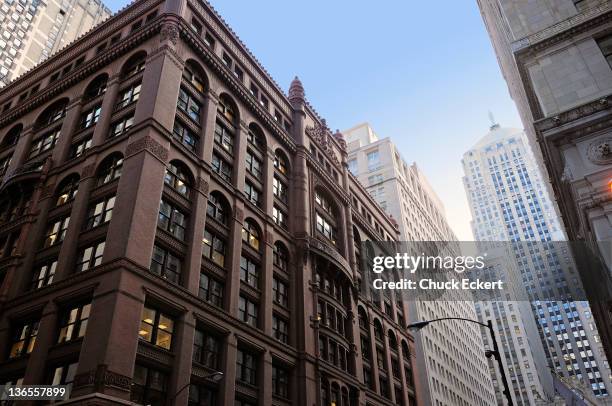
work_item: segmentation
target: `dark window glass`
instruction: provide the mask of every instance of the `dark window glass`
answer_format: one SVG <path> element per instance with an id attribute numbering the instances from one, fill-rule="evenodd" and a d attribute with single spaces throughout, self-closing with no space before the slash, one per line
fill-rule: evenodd
<path id="1" fill-rule="evenodd" d="M 92 304 L 88 303 L 86 304 L 77 305 L 65 310 L 61 313 L 59 322 L 60 328 L 59 332 L 58 343 L 68 342 L 85 336 L 91 305 Z"/>
<path id="2" fill-rule="evenodd" d="M 220 364 L 221 342 L 219 338 L 201 330 L 196 330 L 194 339 L 193 360 L 213 370 L 219 370 Z"/>
<path id="3" fill-rule="evenodd" d="M 178 284 L 180 280 L 181 269 L 182 265 L 179 258 L 168 251 L 156 245 L 154 245 L 150 269 L 152 273 L 160 276 L 174 283 Z"/>
<path id="4" fill-rule="evenodd" d="M 81 250 L 77 261 L 76 270 L 77 272 L 84 271 L 99 265 L 103 262 L 102 261 L 105 245 L 105 241 L 99 242 L 89 246 Z"/>
<path id="5" fill-rule="evenodd" d="M 258 321 L 258 305 L 254 302 L 250 300 L 243 296 L 239 296 L 239 319 L 248 324 L 254 327 L 257 327 Z"/>
<path id="6" fill-rule="evenodd" d="M 259 275 L 260 271 L 259 269 L 259 265 L 254 262 L 248 258 L 241 256 L 240 263 L 240 280 L 255 288 L 258 288 L 259 282 Z"/>
<path id="7" fill-rule="evenodd" d="M 215 234 L 210 232 L 209 230 L 205 229 L 203 234 L 202 247 L 202 253 L 203 257 L 210 259 L 219 266 L 223 267 L 225 262 L 226 249 L 226 245 L 225 240 L 219 237 Z"/>
<path id="8" fill-rule="evenodd" d="M 48 285 L 52 283 L 56 271 L 57 263 L 57 259 L 53 259 L 45 262 L 36 266 L 34 271 L 31 289 L 38 289 Z"/>
<path id="9" fill-rule="evenodd" d="M 137 364 L 135 364 L 134 375 L 131 390 L 131 401 L 139 404 L 151 406 L 165 406 L 166 404 L 168 385 L 168 375 L 164 372 Z"/>
<path id="10" fill-rule="evenodd" d="M 111 196 L 104 199 L 93 204 L 89 207 L 87 219 L 85 227 L 88 229 L 94 228 L 111 220 L 114 206 L 115 202 L 115 196 Z"/>
<path id="11" fill-rule="evenodd" d="M 239 349 L 237 355 L 237 363 L 236 380 L 251 385 L 256 385 L 257 381 L 257 373 L 256 356 L 244 350 Z"/>
<path id="12" fill-rule="evenodd" d="M 218 307 L 223 307 L 223 298 L 224 284 L 220 282 L 214 278 L 204 273 L 200 273 L 199 290 L 199 297 L 204 300 Z"/>

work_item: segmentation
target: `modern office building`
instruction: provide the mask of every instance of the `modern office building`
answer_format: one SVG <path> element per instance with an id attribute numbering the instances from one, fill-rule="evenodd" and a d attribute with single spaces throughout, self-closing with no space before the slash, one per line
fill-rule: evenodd
<path id="1" fill-rule="evenodd" d="M 416 405 L 413 359 L 415 354 L 412 337 L 404 328 L 408 314 L 403 302 L 394 299 L 385 309 L 359 293 L 361 240 L 398 240 L 398 228 L 347 169 L 348 152 L 342 134 L 333 134 L 305 99 L 304 88 L 296 77 L 286 95 L 212 7 L 200 0 L 138 0 L 0 91 L 0 157 L 3 178 L 0 184 L 0 381 L 27 384 L 70 384 L 72 398 L 63 404 L 86 405 L 138 404 L 155 405 L 294 405 L 299 406 Z"/>
<path id="2" fill-rule="evenodd" d="M 537 385 L 529 380 L 528 372 L 534 372 L 533 367 L 539 369 L 541 382 L 546 393 L 546 382 L 551 378 L 543 376 L 549 367 L 559 375 L 584 381 L 598 398 L 609 399 L 612 388 L 612 376 L 588 302 L 553 300 L 549 298 L 563 298 L 570 290 L 568 285 L 577 285 L 581 281 L 564 271 L 575 266 L 570 252 L 554 242 L 564 240 L 564 235 L 523 130 L 500 127 L 493 123 L 489 132 L 463 156 L 464 180 L 465 188 L 472 214 L 472 227 L 477 241 L 503 241 L 517 243 L 510 246 L 514 253 L 516 265 L 507 270 L 518 269 L 520 285 L 524 286 L 526 295 L 531 301 L 532 316 L 536 322 L 542 346 L 546 355 L 546 364 L 542 365 L 537 350 L 541 347 L 531 340 L 518 343 L 518 337 L 531 335 L 529 324 L 522 324 L 506 309 L 506 322 L 517 338 L 514 348 L 520 350 L 530 345 L 533 350 L 535 365 L 530 365 L 516 377 L 523 376 L 523 384 L 517 382 L 518 387 L 534 385 L 532 392 L 538 392 Z M 510 306 L 511 302 L 506 302 L 503 306 Z M 524 245 L 518 242 L 531 242 Z"/>
<path id="3" fill-rule="evenodd" d="M 588 286 L 592 308 L 608 358 L 612 357 L 612 102 L 612 0 L 566 0 L 544 1 L 500 0 L 478 0 L 484 21 L 491 38 L 500 66 L 517 107 L 538 164 L 552 185 L 552 190 L 569 240 L 587 242 L 607 266 L 609 273 L 607 277 L 581 275 L 585 283 L 591 277 L 597 280 L 596 289 L 604 293 L 593 292 Z"/>
<path id="4" fill-rule="evenodd" d="M 415 163 L 408 165 L 389 137 L 380 139 L 368 124 L 364 123 L 343 132 L 348 146 L 348 167 L 384 210 L 398 222 L 402 241 L 414 241 L 406 248 L 417 250 L 421 242 L 425 244 L 429 241 L 451 242 L 449 249 L 457 250 L 459 246 L 452 246 L 457 239 L 446 220 L 443 205 Z M 446 321 L 432 324 L 415 334 L 415 344 L 417 351 L 417 371 L 420 384 L 419 400 L 425 405 L 486 405 L 495 404 L 495 393 L 484 355 L 484 349 L 478 326 L 459 321 Z M 477 319 L 473 303 L 448 293 L 446 298 L 433 301 L 407 301 L 411 322 L 446 317 L 459 317 Z"/>
<path id="5" fill-rule="evenodd" d="M 1 29 L 0 38 L 0 88 L 23 74 L 88 31 L 94 26 L 111 16 L 110 10 L 99 0 L 11 0 L 5 1 L 0 6 L 0 25 Z M 68 72 L 59 72 L 57 79 Z"/>

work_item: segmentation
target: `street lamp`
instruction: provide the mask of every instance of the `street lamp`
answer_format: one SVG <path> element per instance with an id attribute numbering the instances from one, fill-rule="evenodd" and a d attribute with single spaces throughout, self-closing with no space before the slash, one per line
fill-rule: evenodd
<path id="1" fill-rule="evenodd" d="M 223 377 L 223 372 L 217 371 L 203 377 L 202 378 L 202 379 L 207 380 L 211 380 L 214 382 L 219 382 Z M 174 395 L 170 400 L 170 403 L 173 404 L 176 398 L 180 393 L 191 385 L 191 382 L 188 382 L 188 383 L 181 387 Z"/>
<path id="2" fill-rule="evenodd" d="M 492 356 L 496 359 L 500 373 L 504 389 L 503 392 L 507 400 L 509 406 L 513 406 L 513 403 L 508 383 L 502 361 L 501 356 L 491 320 L 487 320 L 487 325 L 476 320 L 456 317 L 446 317 L 425 321 L 416 322 L 407 326 L 408 330 L 418 331 L 430 324 L 429 323 L 446 320 L 461 320 L 473 323 L 478 324 L 489 329 L 493 344 L 493 350 L 486 350 L 485 355 L 488 359 Z"/>

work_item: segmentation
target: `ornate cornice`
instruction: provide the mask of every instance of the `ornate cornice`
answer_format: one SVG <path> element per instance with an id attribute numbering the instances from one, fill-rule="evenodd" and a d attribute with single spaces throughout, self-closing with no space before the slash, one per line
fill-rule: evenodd
<path id="1" fill-rule="evenodd" d="M 534 126 L 536 130 L 542 132 L 550 130 L 554 128 L 562 126 L 573 121 L 579 120 L 592 115 L 601 111 L 607 110 L 612 107 L 611 99 L 612 101 L 612 94 L 598 99 L 552 116 L 541 119 L 534 122 Z"/>
<path id="2" fill-rule="evenodd" d="M 562 40 L 573 37 L 599 24 L 609 22 L 612 14 L 612 1 L 609 0 L 595 7 L 587 9 L 573 16 L 535 33 L 531 35 L 511 43 L 511 50 L 518 55 L 529 51 L 534 51 L 546 48 Z"/>

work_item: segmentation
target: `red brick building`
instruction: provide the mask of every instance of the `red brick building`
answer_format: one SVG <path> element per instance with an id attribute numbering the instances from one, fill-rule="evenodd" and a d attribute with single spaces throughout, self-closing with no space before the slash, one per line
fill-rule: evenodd
<path id="1" fill-rule="evenodd" d="M 362 240 L 397 240 L 397 228 L 346 169 L 346 146 L 340 133 L 331 134 L 325 123 L 305 101 L 302 85 L 296 78 L 285 95 L 215 11 L 199 0 L 136 1 L 135 3 L 0 91 L 0 383 L 44 384 L 63 383 L 73 386 L 69 404 L 236 405 L 415 405 L 412 365 L 412 338 L 405 332 L 406 306 L 389 294 L 379 306 L 360 296 L 359 246 Z M 216 371 L 224 373 L 219 380 L 206 378 Z"/>

